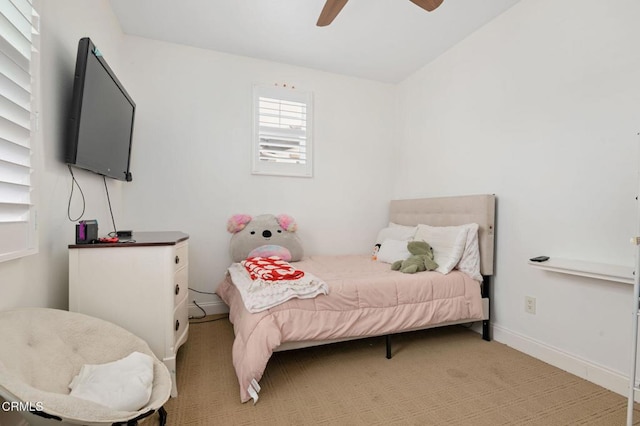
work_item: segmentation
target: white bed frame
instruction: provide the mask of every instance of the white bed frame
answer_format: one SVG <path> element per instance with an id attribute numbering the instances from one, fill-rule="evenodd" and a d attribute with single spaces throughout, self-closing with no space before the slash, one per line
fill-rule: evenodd
<path id="1" fill-rule="evenodd" d="M 435 226 L 453 226 L 474 223 L 479 224 L 479 248 L 481 260 L 480 271 L 483 276 L 482 288 L 483 306 L 482 335 L 483 340 L 490 341 L 490 288 L 491 280 L 494 270 L 494 242 L 496 197 L 492 194 L 483 194 L 449 197 L 396 200 L 390 201 L 389 221 L 397 224 L 413 226 L 420 224 Z M 273 351 L 282 351 L 364 338 L 356 337 L 331 340 L 286 342 Z M 401 331 L 406 332 L 450 325 L 470 323 L 462 320 Z M 387 358 L 391 358 L 390 336 L 386 335 Z"/>

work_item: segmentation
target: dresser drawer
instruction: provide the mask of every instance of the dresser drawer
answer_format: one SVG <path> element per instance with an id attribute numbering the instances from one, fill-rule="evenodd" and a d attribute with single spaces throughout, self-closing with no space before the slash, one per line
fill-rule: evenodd
<path id="1" fill-rule="evenodd" d="M 174 345 L 179 341 L 184 334 L 188 328 L 188 306 L 186 298 L 177 306 L 174 312 L 174 319 L 173 323 L 174 331 L 174 340 L 173 338 Z"/>
<path id="2" fill-rule="evenodd" d="M 176 246 L 175 250 L 174 265 L 176 271 L 182 268 L 187 266 L 188 262 L 188 246 L 185 242 Z"/>
<path id="3" fill-rule="evenodd" d="M 174 285 L 173 289 L 174 297 L 174 308 L 180 304 L 187 297 L 188 291 L 188 268 L 184 267 L 176 272 L 174 278 Z"/>

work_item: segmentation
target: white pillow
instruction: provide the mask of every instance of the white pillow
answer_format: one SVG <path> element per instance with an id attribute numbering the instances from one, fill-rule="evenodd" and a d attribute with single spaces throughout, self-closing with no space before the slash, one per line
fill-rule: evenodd
<path id="1" fill-rule="evenodd" d="M 467 228 L 467 237 L 464 251 L 460 260 L 456 268 L 465 273 L 475 280 L 482 281 L 482 276 L 480 270 L 480 259 L 478 235 L 479 228 L 478 224 L 473 223 L 464 225 L 463 226 Z"/>
<path id="2" fill-rule="evenodd" d="M 402 240 L 386 239 L 382 244 L 377 254 L 377 260 L 381 262 L 389 263 L 393 263 L 399 260 L 405 260 L 411 255 L 407 248 L 408 240 Z"/>
<path id="3" fill-rule="evenodd" d="M 468 232 L 468 228 L 464 226 L 457 226 L 437 227 L 420 224 L 414 237 L 414 240 L 419 241 L 421 240 L 426 242 L 433 248 L 435 261 L 438 265 L 437 271 L 446 274 L 453 270 L 460 260 L 464 251 Z"/>
<path id="4" fill-rule="evenodd" d="M 407 226 L 390 223 L 388 227 L 380 230 L 376 239 L 376 244 L 381 244 L 387 239 L 402 240 L 406 241 L 412 239 L 417 230 L 417 226 Z"/>
<path id="5" fill-rule="evenodd" d="M 126 357 L 116 361 L 98 365 L 87 364 L 83 365 L 78 375 L 74 377 L 69 386 L 71 390 L 70 395 L 82 399 L 89 400 L 118 411 L 137 411 L 147 404 L 151 396 L 153 381 L 153 359 L 148 355 L 138 352 L 134 352 Z"/>

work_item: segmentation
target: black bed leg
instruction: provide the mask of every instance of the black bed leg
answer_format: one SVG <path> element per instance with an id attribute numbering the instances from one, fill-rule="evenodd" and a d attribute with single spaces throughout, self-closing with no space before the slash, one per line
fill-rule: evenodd
<path id="1" fill-rule="evenodd" d="M 392 358 L 391 347 L 391 337 L 390 335 L 386 335 L 385 337 L 386 343 L 386 357 L 387 359 L 391 359 Z"/>
<path id="2" fill-rule="evenodd" d="M 491 305 L 490 300 L 490 294 L 491 276 L 483 276 L 483 280 L 481 289 L 481 295 L 483 299 L 483 304 L 485 299 L 487 300 L 488 308 L 488 317 L 490 318 Z M 491 341 L 490 328 L 490 319 L 482 320 L 482 339 L 486 341 Z"/>
<path id="3" fill-rule="evenodd" d="M 486 341 L 491 341 L 490 330 L 489 324 L 489 320 L 483 320 L 482 323 L 482 339 Z"/>

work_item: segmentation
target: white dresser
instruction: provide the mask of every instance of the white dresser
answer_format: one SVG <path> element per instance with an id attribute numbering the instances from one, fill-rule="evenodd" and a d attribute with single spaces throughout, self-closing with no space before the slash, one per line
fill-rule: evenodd
<path id="1" fill-rule="evenodd" d="M 176 356 L 179 348 L 188 338 L 188 235 L 181 232 L 134 232 L 130 242 L 69 245 L 69 310 L 82 313 L 107 320 L 119 325 L 144 339 L 158 358 L 163 361 L 170 371 L 173 383 L 171 396 L 177 396 L 176 368 Z"/>

